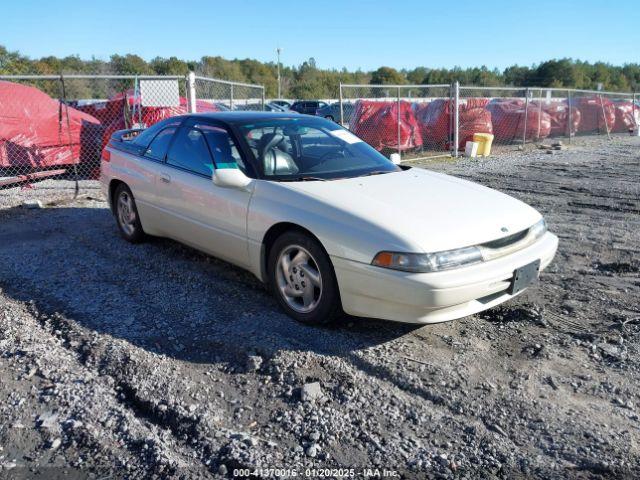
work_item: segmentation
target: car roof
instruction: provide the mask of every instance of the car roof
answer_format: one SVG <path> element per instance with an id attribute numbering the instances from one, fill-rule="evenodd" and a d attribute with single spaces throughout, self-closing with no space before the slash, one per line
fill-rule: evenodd
<path id="1" fill-rule="evenodd" d="M 196 113 L 188 115 L 189 117 L 198 118 L 205 118 L 215 120 L 217 120 L 231 124 L 271 119 L 294 118 L 300 118 L 300 114 L 296 113 L 278 112 L 252 111 L 247 110 L 243 111 L 228 111 L 218 112 Z"/>

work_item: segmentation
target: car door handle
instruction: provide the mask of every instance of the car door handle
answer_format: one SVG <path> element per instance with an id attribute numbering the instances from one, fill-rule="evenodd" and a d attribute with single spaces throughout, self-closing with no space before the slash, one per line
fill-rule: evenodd
<path id="1" fill-rule="evenodd" d="M 167 174 L 161 174 L 160 176 L 160 180 L 164 183 L 169 184 L 171 181 L 171 177 Z"/>

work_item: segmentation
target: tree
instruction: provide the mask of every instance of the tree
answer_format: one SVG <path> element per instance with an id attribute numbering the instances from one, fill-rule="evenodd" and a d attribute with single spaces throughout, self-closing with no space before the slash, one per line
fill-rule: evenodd
<path id="1" fill-rule="evenodd" d="M 404 76 L 394 68 L 383 66 L 372 72 L 371 77 L 370 84 L 377 84 L 394 85 L 405 84 L 406 80 Z"/>
<path id="2" fill-rule="evenodd" d="M 316 60 L 312 57 L 297 67 L 281 67 L 283 96 L 287 98 L 337 98 L 339 83 L 363 85 L 370 84 L 449 84 L 455 81 L 468 86 L 486 86 L 551 87 L 593 89 L 601 82 L 605 90 L 628 91 L 640 89 L 640 64 L 634 63 L 616 66 L 603 62 L 591 63 L 567 58 L 549 60 L 533 66 L 510 66 L 501 71 L 484 66 L 465 68 L 436 68 L 420 66 L 413 69 L 400 71 L 384 65 L 373 72 L 318 68 Z M 252 59 L 226 59 L 220 56 L 204 56 L 198 61 L 175 58 L 156 57 L 148 62 L 137 55 L 112 55 L 108 61 L 92 58 L 86 61 L 76 55 L 62 58 L 51 56 L 33 59 L 0 46 L 0 74 L 41 74 L 56 75 L 62 73 L 115 74 L 146 75 L 150 74 L 169 75 L 183 75 L 192 70 L 201 75 L 220 79 L 264 85 L 266 97 L 275 97 L 277 90 L 277 68 L 274 62 L 265 63 Z M 127 88 L 128 82 L 74 81 L 65 82 L 68 96 L 75 98 L 106 98 L 115 90 Z M 59 95 L 57 83 L 49 81 L 32 83 L 55 96 Z M 226 97 L 230 94 L 229 90 L 217 85 L 210 94 Z M 255 95 L 254 91 L 238 88 L 234 92 L 238 99 L 245 95 Z M 379 95 L 396 95 L 391 90 L 375 89 Z M 420 95 L 420 91 L 411 91 L 412 95 Z"/>
<path id="3" fill-rule="evenodd" d="M 155 57 L 149 64 L 150 68 L 158 75 L 186 75 L 189 71 L 189 67 L 186 61 L 180 60 L 176 57 L 171 57 L 167 59 L 160 57 Z"/>
<path id="4" fill-rule="evenodd" d="M 110 67 L 113 74 L 131 75 L 152 74 L 153 72 L 145 60 L 137 55 L 129 54 L 122 56 L 115 54 L 110 57 Z"/>

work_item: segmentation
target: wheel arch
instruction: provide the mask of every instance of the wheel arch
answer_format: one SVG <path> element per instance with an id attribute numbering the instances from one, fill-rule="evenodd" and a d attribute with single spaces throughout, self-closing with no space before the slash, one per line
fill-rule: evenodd
<path id="1" fill-rule="evenodd" d="M 332 269 L 333 267 L 330 257 L 325 247 L 320 239 L 308 229 L 298 224 L 291 222 L 280 222 L 271 226 L 264 235 L 262 242 L 260 264 L 260 273 L 265 284 L 269 284 L 268 267 L 268 260 L 271 249 L 276 239 L 287 231 L 297 231 L 308 235 L 312 238 L 317 241 L 323 251 L 329 259 Z"/>
<path id="2" fill-rule="evenodd" d="M 115 213 L 115 206 L 114 199 L 116 190 L 119 185 L 123 185 L 128 186 L 125 182 L 119 179 L 112 179 L 108 186 L 108 200 L 109 206 L 112 212 Z"/>

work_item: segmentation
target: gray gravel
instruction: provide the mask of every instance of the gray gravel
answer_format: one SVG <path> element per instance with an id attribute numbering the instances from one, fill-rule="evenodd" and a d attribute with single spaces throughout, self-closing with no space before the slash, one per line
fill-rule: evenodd
<path id="1" fill-rule="evenodd" d="M 488 159 L 428 164 L 430 168 L 468 178 L 523 199 L 542 211 L 562 242 L 557 256 L 538 284 L 512 302 L 480 314 L 449 323 L 421 327 L 351 317 L 328 329 L 300 326 L 279 311 L 275 302 L 249 273 L 170 241 L 158 239 L 133 247 L 119 238 L 113 219 L 92 182 L 76 201 L 50 183 L 34 190 L 0 190 L 0 195 L 0 312 L 0 478 L 61 478 L 74 475 L 159 478 L 225 478 L 238 468 L 290 468 L 302 476 L 307 468 L 346 467 L 362 478 L 364 468 L 393 469 L 404 478 L 632 478 L 640 476 L 639 385 L 640 314 L 640 138 L 584 139 L 552 155 L 533 148 Z M 45 209 L 28 209 L 18 206 L 36 192 Z"/>

